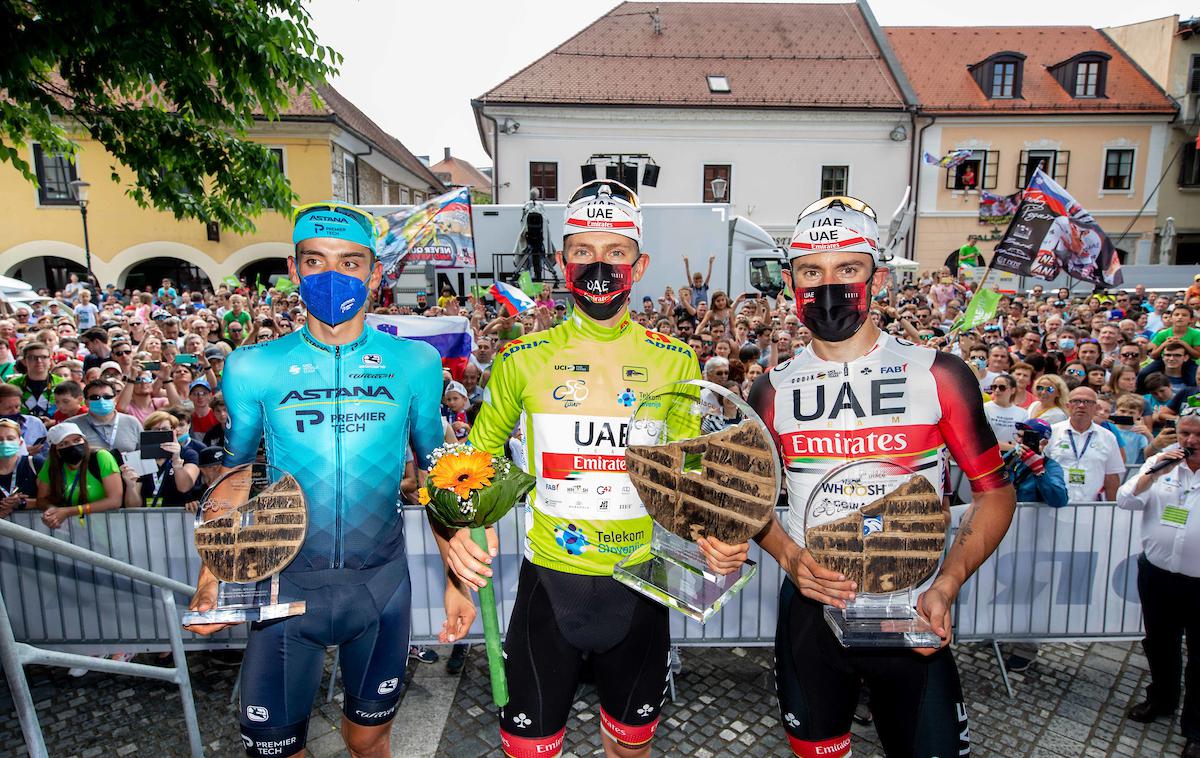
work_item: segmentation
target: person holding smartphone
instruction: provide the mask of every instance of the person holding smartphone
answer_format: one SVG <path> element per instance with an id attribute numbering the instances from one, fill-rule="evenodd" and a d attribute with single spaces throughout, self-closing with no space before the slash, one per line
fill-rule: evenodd
<path id="1" fill-rule="evenodd" d="M 156 465 L 156 472 L 140 475 L 128 464 L 121 465 L 121 474 L 125 484 L 123 503 L 125 507 L 180 507 L 195 499 L 193 492 L 199 473 L 199 456 L 195 451 L 185 448 L 179 439 L 180 431 L 183 426 L 177 417 L 165 411 L 156 411 L 148 416 L 144 424 L 144 432 L 164 432 L 170 434 L 172 440 L 158 444 L 162 455 L 153 459 Z"/>

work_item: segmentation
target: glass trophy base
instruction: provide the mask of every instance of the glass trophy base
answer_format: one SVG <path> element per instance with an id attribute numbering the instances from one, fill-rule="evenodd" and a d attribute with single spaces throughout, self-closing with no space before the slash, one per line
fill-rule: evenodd
<path id="1" fill-rule="evenodd" d="M 848 648 L 935 648 L 941 646 L 942 640 L 933 630 L 929 622 L 918 615 L 912 606 L 900 605 L 874 605 L 852 604 L 843 610 L 829 605 L 824 607 L 825 620 L 842 646 Z"/>
<path id="2" fill-rule="evenodd" d="M 629 556 L 615 565 L 613 575 L 616 580 L 642 594 L 680 612 L 703 625 L 717 613 L 730 598 L 745 586 L 758 570 L 754 561 L 746 561 L 738 571 L 727 575 L 718 575 L 709 571 L 697 547 L 656 526 L 651 545 Z"/>
<path id="3" fill-rule="evenodd" d="M 278 598 L 278 575 L 268 581 L 253 584 L 219 583 L 217 606 L 205 612 L 187 611 L 182 615 L 182 624 L 186 626 L 209 624 L 232 624 L 280 619 L 305 613 L 306 605 L 304 601 L 280 602 Z"/>

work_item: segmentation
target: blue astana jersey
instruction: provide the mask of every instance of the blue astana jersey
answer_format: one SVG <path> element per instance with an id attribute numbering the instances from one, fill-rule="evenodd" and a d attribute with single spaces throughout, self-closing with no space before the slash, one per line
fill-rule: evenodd
<path id="1" fill-rule="evenodd" d="M 370 328 L 348 345 L 332 346 L 319 343 L 306 328 L 269 342 L 239 348 L 229 355 L 221 383 L 229 413 L 225 465 L 231 467 L 254 461 L 260 440 L 265 438 L 267 463 L 295 476 L 304 491 L 309 509 L 309 530 L 299 555 L 285 570 L 290 573 L 338 568 L 374 568 L 404 555 L 403 519 L 398 507 L 400 481 L 404 472 L 406 447 L 411 443 L 419 466 L 428 469 L 428 456 L 444 439 L 439 407 L 442 387 L 442 368 L 438 352 L 426 343 L 394 337 Z"/>

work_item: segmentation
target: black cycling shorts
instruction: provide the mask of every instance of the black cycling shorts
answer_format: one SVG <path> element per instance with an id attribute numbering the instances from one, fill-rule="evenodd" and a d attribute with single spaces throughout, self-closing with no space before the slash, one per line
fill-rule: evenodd
<path id="1" fill-rule="evenodd" d="M 506 668 L 511 701 L 499 711 L 503 753 L 512 758 L 539 758 L 559 752 L 586 655 L 593 665 L 601 708 L 601 727 L 614 741 L 633 748 L 651 741 L 665 696 L 670 642 L 668 609 L 607 577 L 575 575 L 538 567 L 525 560 L 521 568 L 518 591 L 505 642 Z"/>
<path id="2" fill-rule="evenodd" d="M 357 570 L 335 569 L 281 575 L 280 599 L 307 601 L 305 614 L 252 625 L 241 669 L 239 717 L 242 737 L 248 756 L 288 756 L 301 750 L 305 745 L 309 718 L 322 675 L 327 646 L 338 646 L 346 718 L 359 725 L 374 726 L 389 722 L 395 714 L 404 683 L 410 632 L 411 585 L 404 557 L 374 569 Z"/>
<path id="3" fill-rule="evenodd" d="M 869 689 L 871 711 L 884 751 L 889 758 L 947 758 L 970 755 L 967 715 L 956 665 L 948 647 L 928 657 L 903 649 L 846 649 L 839 643 L 823 617 L 823 605 L 802 596 L 789 579 L 781 588 L 776 644 L 776 683 L 781 716 L 793 753 L 802 758 L 840 758 L 850 755 L 850 728 L 862 680 Z"/>

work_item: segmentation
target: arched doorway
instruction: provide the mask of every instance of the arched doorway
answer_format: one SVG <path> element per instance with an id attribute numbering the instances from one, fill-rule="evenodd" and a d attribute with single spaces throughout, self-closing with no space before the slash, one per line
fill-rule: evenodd
<path id="1" fill-rule="evenodd" d="M 238 272 L 238 276 L 243 279 L 251 288 L 255 287 L 257 281 L 261 281 L 264 286 L 271 286 L 279 276 L 287 276 L 287 263 L 285 258 L 277 257 L 271 257 L 258 260 L 246 265 Z"/>
<path id="2" fill-rule="evenodd" d="M 71 273 L 78 274 L 80 281 L 86 281 L 86 270 L 84 266 L 66 258 L 48 255 L 31 257 L 22 261 L 8 271 L 7 275 L 21 280 L 31 285 L 35 290 L 46 289 L 51 293 L 62 290 L 67 284 Z"/>
<path id="3" fill-rule="evenodd" d="M 160 256 L 138 262 L 129 269 L 125 278 L 124 289 L 158 290 L 163 278 L 170 278 L 176 287 L 185 287 L 193 291 L 213 288 L 212 284 L 206 274 L 198 267 L 182 259 L 164 256 Z"/>

